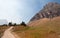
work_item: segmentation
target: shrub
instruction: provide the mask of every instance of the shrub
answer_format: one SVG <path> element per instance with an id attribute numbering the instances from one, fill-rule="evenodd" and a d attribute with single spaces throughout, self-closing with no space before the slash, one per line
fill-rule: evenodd
<path id="1" fill-rule="evenodd" d="M 14 23 L 14 27 L 15 26 L 18 24 Z"/>
<path id="2" fill-rule="evenodd" d="M 8 22 L 10 23 L 7 25 L 12 26 L 12 22 Z"/>
<path id="3" fill-rule="evenodd" d="M 26 26 L 25 22 L 23 22 L 22 21 L 21 26 Z"/>
<path id="4" fill-rule="evenodd" d="M 50 34 L 57 33 L 55 31 L 51 31 L 48 33 L 52 33 Z"/>

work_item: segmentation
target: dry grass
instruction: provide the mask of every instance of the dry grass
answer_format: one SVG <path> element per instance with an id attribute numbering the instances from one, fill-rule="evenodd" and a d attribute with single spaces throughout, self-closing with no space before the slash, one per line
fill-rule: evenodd
<path id="1" fill-rule="evenodd" d="M 5 30 L 9 28 L 9 26 L 0 26 L 0 38 L 2 36 Z"/>
<path id="2" fill-rule="evenodd" d="M 15 26 L 14 29 L 16 30 L 12 31 L 17 34 L 19 37 L 24 38 L 60 38 L 60 17 L 56 17 L 56 18 L 51 19 L 53 20 L 47 19 L 47 18 L 35 21 L 29 23 L 28 25 L 32 27 L 30 27 L 19 26 Z"/>
<path id="3" fill-rule="evenodd" d="M 12 28 L 13 32 L 18 32 L 27 30 L 29 27 L 26 27 L 18 25 L 19 26 L 14 26 L 13 30 Z"/>

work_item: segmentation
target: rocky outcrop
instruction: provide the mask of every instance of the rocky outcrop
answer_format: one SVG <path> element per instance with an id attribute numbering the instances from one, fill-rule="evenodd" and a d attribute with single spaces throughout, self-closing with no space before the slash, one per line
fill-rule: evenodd
<path id="1" fill-rule="evenodd" d="M 55 3 L 54 1 L 54 3 L 50 2 L 51 3 L 46 4 L 41 11 L 40 11 L 29 21 L 32 21 L 45 18 L 53 18 L 59 16 L 60 16 L 60 4 L 59 3 Z"/>

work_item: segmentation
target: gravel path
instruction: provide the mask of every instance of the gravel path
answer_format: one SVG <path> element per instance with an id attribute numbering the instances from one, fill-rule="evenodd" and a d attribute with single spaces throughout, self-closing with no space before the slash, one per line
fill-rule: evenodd
<path id="1" fill-rule="evenodd" d="M 12 34 L 10 30 L 14 27 L 11 27 L 5 31 L 3 36 L 0 38 L 15 38 L 15 35 Z"/>

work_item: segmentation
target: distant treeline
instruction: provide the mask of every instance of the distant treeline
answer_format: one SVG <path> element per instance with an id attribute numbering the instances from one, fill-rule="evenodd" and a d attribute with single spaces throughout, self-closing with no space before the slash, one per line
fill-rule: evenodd
<path id="1" fill-rule="evenodd" d="M 23 22 L 19 24 L 14 23 L 14 24 L 11 22 L 10 22 L 7 24 L 0 25 L 1 26 L 27 26 L 25 22 Z"/>

